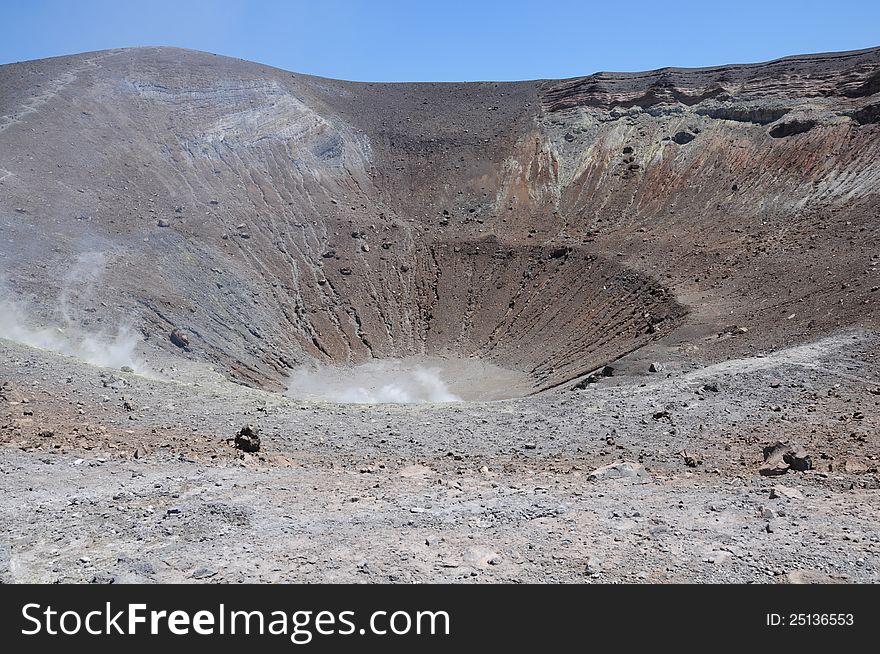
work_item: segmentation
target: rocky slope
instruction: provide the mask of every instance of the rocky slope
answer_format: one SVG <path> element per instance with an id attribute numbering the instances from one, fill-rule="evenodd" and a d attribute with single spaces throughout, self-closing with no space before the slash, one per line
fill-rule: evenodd
<path id="1" fill-rule="evenodd" d="M 74 281 L 91 276 L 90 293 L 78 292 L 63 318 L 111 329 L 130 323 L 156 348 L 215 364 L 230 377 L 259 388 L 282 389 L 290 369 L 309 361 L 344 363 L 410 355 L 477 356 L 528 376 L 523 393 L 570 381 L 671 330 L 684 320 L 711 330 L 746 325 L 749 335 L 704 354 L 709 357 L 742 353 L 755 345 L 780 345 L 851 325 L 876 326 L 878 145 L 877 94 L 880 50 L 789 58 L 767 64 L 695 70 L 666 69 L 642 74 L 599 74 L 573 80 L 469 84 L 363 84 L 312 78 L 233 59 L 175 49 L 151 48 L 102 52 L 0 67 L 0 214 L 4 235 L 0 246 L 6 285 L 41 324 L 59 323 L 59 301 Z M 175 327 L 188 335 L 189 347 L 181 352 L 167 338 Z M 102 257 L 100 271 L 81 265 L 97 252 Z"/>

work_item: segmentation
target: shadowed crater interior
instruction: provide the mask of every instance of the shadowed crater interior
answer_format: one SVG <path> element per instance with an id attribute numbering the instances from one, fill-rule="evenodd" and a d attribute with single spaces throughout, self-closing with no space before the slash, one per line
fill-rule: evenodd
<path id="1" fill-rule="evenodd" d="M 546 390 L 581 376 L 646 343 L 653 335 L 676 324 L 685 312 L 662 287 L 649 278 L 593 254 L 566 247 L 512 246 L 490 240 L 444 243 L 418 249 L 411 265 L 398 265 L 396 279 L 384 278 L 385 298 L 372 298 L 358 290 L 362 280 L 344 275 L 336 284 L 336 291 L 348 300 L 359 317 L 359 334 L 370 359 L 384 363 L 350 364 L 351 351 L 344 339 L 323 338 L 317 363 L 294 370 L 289 393 L 295 397 L 349 401 L 399 401 L 404 402 L 502 399 Z"/>

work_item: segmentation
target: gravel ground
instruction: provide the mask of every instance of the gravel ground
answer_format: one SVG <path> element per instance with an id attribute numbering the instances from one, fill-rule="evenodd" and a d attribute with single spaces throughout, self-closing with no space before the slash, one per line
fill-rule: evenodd
<path id="1" fill-rule="evenodd" d="M 203 367 L 167 370 L 163 380 L 91 366 L 67 357 L 0 340 L 2 419 L 0 462 L 5 500 L 0 509 L 0 565 L 4 581 L 37 582 L 259 581 L 322 582 L 880 582 L 880 523 L 877 335 L 851 330 L 810 344 L 706 366 L 689 361 L 685 349 L 661 341 L 616 363 L 615 374 L 581 390 L 566 388 L 518 400 L 430 405 L 349 405 L 303 402 L 233 384 Z M 812 470 L 764 477 L 762 447 L 779 440 L 802 446 L 812 459 Z M 242 454 L 230 441 L 246 422 L 259 427 L 263 446 L 257 454 Z M 633 463 L 594 474 L 594 470 L 617 462 Z M 647 373 L 651 361 L 661 362 L 661 372 Z"/>

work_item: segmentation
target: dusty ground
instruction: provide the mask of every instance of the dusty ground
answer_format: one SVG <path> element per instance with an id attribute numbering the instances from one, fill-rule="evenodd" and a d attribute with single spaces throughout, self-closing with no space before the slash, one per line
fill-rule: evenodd
<path id="1" fill-rule="evenodd" d="M 2 341 L 3 423 L 0 456 L 4 493 L 0 538 L 5 580 L 50 582 L 131 581 L 323 581 L 696 582 L 880 581 L 880 484 L 877 434 L 880 399 L 876 335 L 851 331 L 807 345 L 707 366 L 693 366 L 674 348 L 643 352 L 619 362 L 619 373 L 582 391 L 562 390 L 523 400 L 419 406 L 303 403 L 236 385 L 195 369 L 180 373 L 186 382 L 157 381 L 92 366 Z M 768 478 L 759 475 L 763 446 L 778 439 L 802 444 L 812 456 L 815 469 Z M 592 469 L 617 461 L 642 462 L 648 478 L 588 480 Z M 226 440 L 248 421 L 262 429 L 263 449 L 258 455 L 241 454 Z M 771 499 L 771 489 L 780 483 L 804 497 Z M 645 356 L 664 362 L 664 372 L 648 374 Z M 106 380 L 125 380 L 122 388 L 104 386 Z"/>

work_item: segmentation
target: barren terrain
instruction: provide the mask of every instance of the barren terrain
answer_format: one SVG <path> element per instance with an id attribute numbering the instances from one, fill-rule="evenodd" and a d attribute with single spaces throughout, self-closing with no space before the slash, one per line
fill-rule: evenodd
<path id="1" fill-rule="evenodd" d="M 145 581 L 880 582 L 880 330 L 880 50 L 800 56 L 763 64 L 509 83 L 365 84 L 314 78 L 201 52 L 142 47 L 0 66 L 0 442 L 0 577 L 4 581 L 77 582 Z M 243 452 L 233 439 L 245 423 L 260 431 L 260 451 Z"/>

